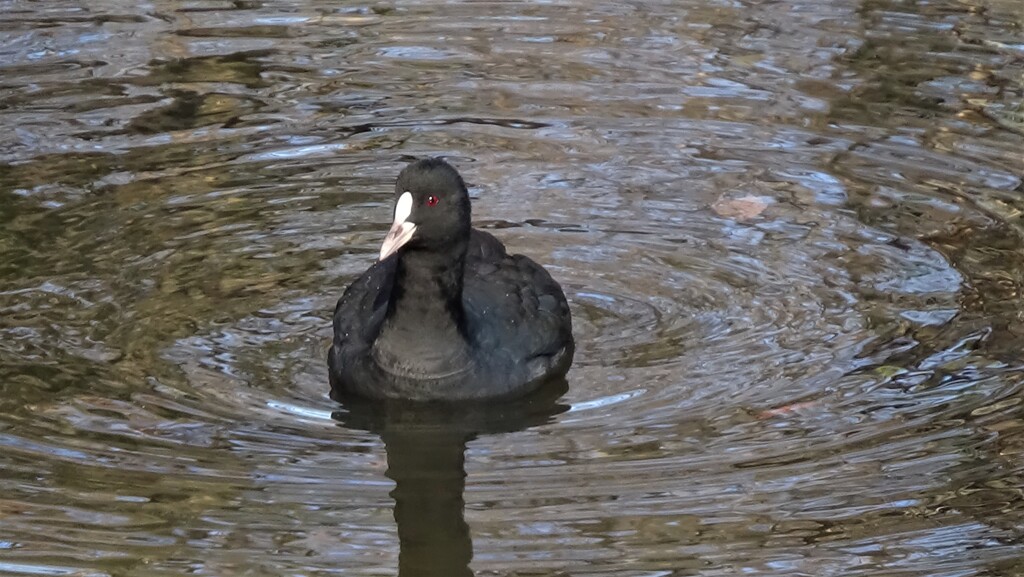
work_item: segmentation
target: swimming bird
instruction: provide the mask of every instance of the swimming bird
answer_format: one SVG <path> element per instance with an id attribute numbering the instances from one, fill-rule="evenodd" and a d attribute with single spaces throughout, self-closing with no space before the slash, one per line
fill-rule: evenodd
<path id="1" fill-rule="evenodd" d="M 491 234 L 472 227 L 470 199 L 464 181 L 455 168 L 443 160 L 429 157 L 412 163 L 400 172 L 395 187 L 393 222 L 383 241 L 378 260 L 347 288 L 338 302 L 333 317 L 334 339 L 327 359 L 333 397 L 353 395 L 372 398 L 423 401 L 479 400 L 524 395 L 550 379 L 565 376 L 575 352 L 570 311 L 564 292 L 543 267 L 524 255 L 508 254 L 503 244 Z"/>

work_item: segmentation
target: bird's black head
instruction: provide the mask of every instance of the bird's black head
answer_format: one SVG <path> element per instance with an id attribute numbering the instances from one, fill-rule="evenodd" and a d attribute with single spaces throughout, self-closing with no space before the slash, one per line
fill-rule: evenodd
<path id="1" fill-rule="evenodd" d="M 416 161 L 401 171 L 396 184 L 394 222 L 383 243 L 380 258 L 383 259 L 403 248 L 419 250 L 448 250 L 452 247 L 467 241 L 471 225 L 471 213 L 469 195 L 463 180 L 453 167 L 441 159 L 429 158 Z"/>

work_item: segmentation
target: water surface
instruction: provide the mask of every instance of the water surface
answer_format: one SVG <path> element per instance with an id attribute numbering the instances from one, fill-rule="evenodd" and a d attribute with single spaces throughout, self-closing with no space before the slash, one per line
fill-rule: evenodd
<path id="1" fill-rule="evenodd" d="M 499 575 L 884 575 L 979 576 L 1024 574 L 1021 387 L 1024 382 L 1024 185 L 1024 13 L 1018 0 L 707 2 L 150 2 L 0 2 L 0 479 L 0 575 Z M 568 382 L 527 403 L 440 414 L 339 405 L 328 398 L 325 362 L 331 309 L 344 287 L 372 262 L 389 220 L 392 181 L 409 158 L 447 156 L 470 182 L 476 223 L 549 268 L 571 299 L 578 348 Z"/>

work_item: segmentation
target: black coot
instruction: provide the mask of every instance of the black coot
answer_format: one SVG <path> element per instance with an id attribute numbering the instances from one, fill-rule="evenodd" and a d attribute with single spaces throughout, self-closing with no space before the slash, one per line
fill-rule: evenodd
<path id="1" fill-rule="evenodd" d="M 417 400 L 465 400 L 525 395 L 549 378 L 565 376 L 574 352 L 569 308 L 562 289 L 541 266 L 523 255 L 509 255 L 496 237 L 471 227 L 470 200 L 463 180 L 455 169 L 439 158 L 413 162 L 397 177 L 394 222 L 383 242 L 379 260 L 349 286 L 337 304 L 333 319 L 334 337 L 328 360 L 332 395 Z"/>

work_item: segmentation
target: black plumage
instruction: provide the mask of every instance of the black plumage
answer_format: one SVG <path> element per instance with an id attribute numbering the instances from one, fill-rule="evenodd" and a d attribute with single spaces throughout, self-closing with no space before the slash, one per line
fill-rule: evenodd
<path id="1" fill-rule="evenodd" d="M 396 184 L 395 222 L 385 238 L 380 260 L 349 286 L 338 303 L 334 314 L 334 338 L 327 362 L 334 396 L 354 394 L 366 397 L 417 400 L 464 400 L 509 397 L 525 394 L 549 378 L 565 376 L 574 352 L 569 306 L 561 288 L 539 264 L 522 255 L 508 255 L 502 243 L 492 235 L 472 228 L 468 191 L 456 170 L 440 159 L 426 159 L 412 163 L 402 171 Z"/>

